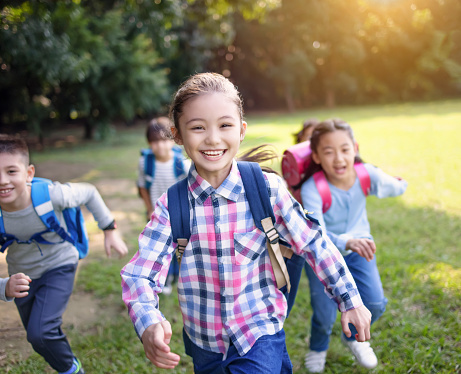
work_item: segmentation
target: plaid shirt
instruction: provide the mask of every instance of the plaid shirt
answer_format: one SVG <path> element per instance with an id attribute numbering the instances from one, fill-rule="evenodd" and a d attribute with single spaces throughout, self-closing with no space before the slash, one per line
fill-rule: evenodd
<path id="1" fill-rule="evenodd" d="M 178 287 L 179 302 L 181 309 L 186 333 L 197 346 L 206 350 L 226 354 L 231 341 L 241 356 L 249 351 L 257 339 L 264 335 L 273 335 L 282 329 L 286 314 L 287 305 L 285 297 L 276 287 L 274 275 L 267 250 L 265 234 L 255 227 L 254 223 L 235 160 L 231 170 L 225 181 L 216 189 L 198 175 L 193 164 L 188 176 L 191 219 L 191 237 L 182 259 Z M 354 281 L 338 250 L 316 224 L 306 220 L 301 207 L 291 196 L 278 176 L 264 173 L 276 219 L 275 226 L 283 240 L 290 244 L 295 252 L 305 257 L 325 286 L 327 294 L 338 302 L 340 312 L 359 307 L 362 303 Z M 152 218 L 139 237 L 139 250 L 121 272 L 123 297 L 136 330 L 140 338 L 146 328 L 165 319 L 159 308 L 157 293 L 161 292 L 176 245 L 172 241 L 167 198 L 165 193 L 157 202 Z"/>

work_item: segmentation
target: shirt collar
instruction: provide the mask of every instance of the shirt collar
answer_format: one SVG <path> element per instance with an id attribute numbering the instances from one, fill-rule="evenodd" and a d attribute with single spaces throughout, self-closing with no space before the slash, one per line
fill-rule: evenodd
<path id="1" fill-rule="evenodd" d="M 216 193 L 229 200 L 236 202 L 243 188 L 243 185 L 237 165 L 237 161 L 233 160 L 231 171 L 227 177 L 219 187 L 215 189 L 196 172 L 195 164 L 192 163 L 188 176 L 188 185 L 192 195 L 193 199 L 195 199 L 198 204 L 202 205 L 212 193 Z"/>

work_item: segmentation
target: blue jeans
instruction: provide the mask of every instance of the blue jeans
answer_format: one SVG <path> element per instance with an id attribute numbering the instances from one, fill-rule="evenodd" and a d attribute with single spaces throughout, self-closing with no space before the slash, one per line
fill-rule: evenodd
<path id="1" fill-rule="evenodd" d="M 310 349 L 314 351 L 324 351 L 328 349 L 331 332 L 336 318 L 337 308 L 337 303 L 326 295 L 324 291 L 324 286 L 317 277 L 310 266 L 306 262 L 305 267 L 305 271 L 309 280 L 311 303 L 313 311 L 311 326 Z M 381 317 L 385 310 L 387 300 L 384 296 L 382 285 L 376 263 L 376 258 L 369 262 L 358 254 L 354 252 L 344 257 L 346 263 L 355 281 L 364 305 L 369 309 L 372 315 L 372 324 Z M 353 325 L 349 324 L 352 334 L 347 340 L 355 340 L 355 335 L 357 331 Z"/>
<path id="2" fill-rule="evenodd" d="M 231 344 L 228 350 L 227 358 L 223 361 L 223 354 L 208 351 L 200 348 L 192 342 L 183 329 L 183 336 L 186 353 L 192 357 L 194 365 L 194 373 L 199 374 L 292 374 L 292 365 L 286 347 L 284 329 L 274 335 L 266 335 L 259 338 L 248 352 L 243 356 L 239 355 L 235 346 Z"/>
<path id="3" fill-rule="evenodd" d="M 23 298 L 16 298 L 15 302 L 23 324 L 27 333 L 27 339 L 35 351 L 41 355 L 48 363 L 52 368 L 59 372 L 64 372 L 70 369 L 73 363 L 74 356 L 70 346 L 65 335 L 61 329 L 62 317 L 72 292 L 77 264 L 72 264 L 53 269 L 43 274 L 41 278 L 33 280 L 30 284 L 29 295 Z"/>

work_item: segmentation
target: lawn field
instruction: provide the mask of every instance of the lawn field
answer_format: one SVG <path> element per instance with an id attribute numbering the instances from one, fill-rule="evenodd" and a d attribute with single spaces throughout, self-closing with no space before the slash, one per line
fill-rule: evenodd
<path id="1" fill-rule="evenodd" d="M 264 143 L 272 143 L 280 154 L 293 142 L 292 134 L 299 129 L 303 120 L 310 117 L 322 119 L 338 117 L 350 123 L 354 130 L 362 158 L 389 173 L 406 179 L 410 185 L 402 197 L 381 200 L 374 197 L 368 198 L 368 215 L 377 247 L 377 260 L 388 304 L 383 317 L 373 326 L 371 343 L 379 359 L 379 365 L 372 373 L 461 373 L 461 258 L 459 254 L 461 235 L 461 100 L 448 101 L 314 110 L 291 113 L 247 113 L 248 129 L 242 150 Z M 121 301 L 120 269 L 130 258 L 104 260 L 101 253 L 90 253 L 89 258 L 81 262 L 75 293 L 88 295 L 97 301 L 98 308 L 107 311 L 107 317 L 78 328 L 72 325 L 65 325 L 72 347 L 84 364 L 87 373 L 192 373 L 191 359 L 185 355 L 181 335 L 181 317 L 176 296 L 160 296 L 161 311 L 172 321 L 174 333 L 170 348 L 182 356 L 180 365 L 174 370 L 158 370 L 148 362 Z M 116 136 L 102 143 L 91 142 L 74 146 L 70 149 L 51 149 L 31 155 L 35 164 L 64 166 L 66 170 L 82 170 L 68 175 L 74 181 L 87 181 L 96 184 L 114 180 L 114 186 L 101 192 L 121 219 L 131 223 L 123 233 L 130 248 L 130 257 L 135 253 L 137 236 L 143 227 L 143 210 L 137 199 L 134 186 L 139 148 L 145 147 L 144 129 L 141 125 L 130 128 L 118 128 Z M 286 323 L 287 346 L 296 373 L 306 373 L 303 362 L 307 349 L 311 314 L 307 280 L 303 275 L 295 306 Z M 6 348 L 0 356 L 0 373 L 52 373 L 40 356 L 33 354 L 27 357 Z M 332 336 L 325 373 L 366 373 L 355 362 L 340 342 L 339 315 Z M 96 229 L 89 223 L 92 240 L 100 240 Z M 271 165 L 279 171 L 279 162 Z"/>

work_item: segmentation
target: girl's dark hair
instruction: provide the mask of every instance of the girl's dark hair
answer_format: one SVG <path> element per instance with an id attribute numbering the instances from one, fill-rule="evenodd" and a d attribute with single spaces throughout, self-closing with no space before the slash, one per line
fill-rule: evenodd
<path id="1" fill-rule="evenodd" d="M 28 147 L 26 143 L 23 139 L 18 136 L 14 136 L 5 134 L 0 134 L 0 154 L 4 153 L 13 154 L 19 154 L 23 156 L 25 160 L 26 165 L 29 165 L 29 152 Z"/>
<path id="2" fill-rule="evenodd" d="M 312 118 L 305 120 L 303 123 L 303 128 L 298 132 L 293 134 L 295 140 L 295 144 L 296 144 L 300 143 L 305 132 L 306 131 L 311 128 L 316 126 L 320 121 L 318 119 L 314 118 Z"/>
<path id="3" fill-rule="evenodd" d="M 224 94 L 236 104 L 239 114 L 241 123 L 243 120 L 243 102 L 237 89 L 228 79 L 221 75 L 216 73 L 200 73 L 190 77 L 183 83 L 181 85 L 175 94 L 170 108 L 169 115 L 171 120 L 178 131 L 179 131 L 179 119 L 183 112 L 183 108 L 186 102 L 191 99 L 203 94 L 214 93 L 220 93 Z"/>
<path id="4" fill-rule="evenodd" d="M 307 169 L 304 177 L 298 185 L 293 188 L 297 189 L 300 188 L 305 181 L 306 181 L 318 171 L 322 170 L 321 165 L 315 163 L 312 157 L 312 153 L 317 153 L 318 148 L 321 137 L 326 134 L 341 130 L 346 132 L 351 139 L 354 145 L 356 144 L 354 136 L 353 131 L 349 124 L 344 121 L 340 119 L 336 118 L 337 119 L 330 119 L 323 121 L 316 125 L 312 134 L 310 142 L 310 146 L 312 151 L 311 156 L 310 154 L 311 161 Z M 357 152 L 354 159 L 354 163 L 362 163 L 363 161 Z"/>
<path id="5" fill-rule="evenodd" d="M 172 124 L 168 117 L 159 117 L 151 120 L 151 121 L 147 127 L 146 132 L 146 137 L 148 142 L 154 142 L 159 140 L 172 139 L 172 136 L 170 128 Z"/>
<path id="6" fill-rule="evenodd" d="M 245 161 L 261 163 L 275 159 L 279 157 L 277 153 L 272 149 L 268 147 L 274 147 L 268 144 L 264 144 L 253 148 L 243 153 L 237 157 L 237 161 Z M 267 166 L 261 166 L 262 170 L 269 173 L 273 173 L 279 175 L 276 171 L 271 168 Z"/>

